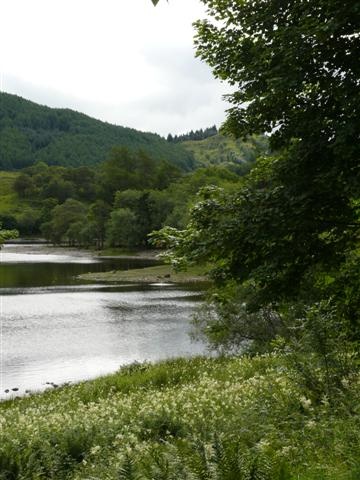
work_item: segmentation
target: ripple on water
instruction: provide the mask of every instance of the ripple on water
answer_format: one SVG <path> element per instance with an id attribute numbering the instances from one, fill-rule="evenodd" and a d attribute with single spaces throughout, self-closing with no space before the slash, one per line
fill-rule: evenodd
<path id="1" fill-rule="evenodd" d="M 90 265 L 76 263 L 77 259 L 72 259 L 69 264 L 64 261 L 46 264 L 23 257 L 21 261 L 0 265 L 1 290 L 3 309 L 3 365 L 1 377 L 0 398 L 7 398 L 11 395 L 23 395 L 28 390 L 40 390 L 71 381 L 77 381 L 116 371 L 122 365 L 137 361 L 153 361 L 170 357 L 193 355 L 204 353 L 206 348 L 200 343 L 192 343 L 188 335 L 190 319 L 201 297 L 201 291 L 193 290 L 191 286 L 159 283 L 150 286 L 129 284 L 116 285 L 86 284 L 74 279 L 80 272 L 89 271 Z M 94 263 L 92 267 L 114 269 L 113 265 L 105 267 Z"/>

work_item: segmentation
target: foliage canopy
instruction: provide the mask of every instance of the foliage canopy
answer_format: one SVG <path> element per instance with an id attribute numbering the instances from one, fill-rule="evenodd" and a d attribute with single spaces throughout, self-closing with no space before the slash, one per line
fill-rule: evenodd
<path id="1" fill-rule="evenodd" d="M 239 284 L 248 311 L 256 311 L 261 315 L 268 307 L 280 314 L 299 303 L 305 306 L 299 316 L 306 316 L 306 309 L 330 298 L 349 338 L 360 338 L 359 297 L 348 294 L 358 289 L 357 267 L 359 260 L 357 252 L 359 233 L 360 98 L 359 93 L 360 71 L 358 59 L 360 48 L 360 9 L 356 2 L 343 3 L 320 0 L 309 2 L 297 0 L 280 3 L 274 0 L 238 1 L 204 0 L 210 20 L 196 22 L 197 55 L 211 65 L 217 77 L 230 83 L 235 90 L 227 97 L 232 104 L 223 131 L 239 137 L 268 132 L 271 147 L 277 150 L 277 155 L 260 162 L 242 182 L 237 192 L 230 194 L 217 189 L 206 189 L 193 210 L 188 228 L 180 233 L 172 229 L 165 230 L 157 237 L 174 247 L 170 255 L 177 264 L 206 260 L 214 264 L 213 275 L 221 285 Z M 235 289 L 235 301 L 239 302 L 239 290 Z"/>

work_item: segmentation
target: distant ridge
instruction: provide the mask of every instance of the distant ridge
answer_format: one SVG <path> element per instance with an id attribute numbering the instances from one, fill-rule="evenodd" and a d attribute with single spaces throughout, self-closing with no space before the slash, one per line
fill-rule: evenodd
<path id="1" fill-rule="evenodd" d="M 166 160 L 184 170 L 191 170 L 194 166 L 193 154 L 185 149 L 180 145 L 171 144 L 157 134 L 140 132 L 135 129 L 112 125 L 92 118 L 84 114 L 68 109 L 52 108 L 35 103 L 15 95 L 0 92 L 0 170 L 13 170 L 20 169 L 33 164 L 39 160 L 51 165 L 74 166 L 95 165 L 105 160 L 112 146 L 123 146 L 133 150 L 145 150 L 153 159 Z"/>
<path id="2" fill-rule="evenodd" d="M 180 145 L 193 155 L 195 160 L 196 168 L 201 167 L 208 167 L 212 165 L 220 165 L 239 174 L 243 174 L 248 171 L 259 156 L 270 154 L 267 136 L 261 135 L 254 135 L 249 137 L 245 140 L 239 139 L 235 139 L 229 136 L 224 136 L 218 133 L 201 140 L 191 140 L 181 141 Z"/>

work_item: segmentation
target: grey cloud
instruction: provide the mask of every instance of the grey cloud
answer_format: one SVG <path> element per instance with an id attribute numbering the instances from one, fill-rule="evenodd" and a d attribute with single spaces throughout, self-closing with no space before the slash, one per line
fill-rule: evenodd
<path id="1" fill-rule="evenodd" d="M 24 98 L 43 105 L 55 108 L 67 108 L 84 113 L 87 113 L 88 109 L 91 108 L 92 102 L 82 100 L 70 95 L 67 95 L 55 89 L 47 87 L 41 87 L 25 80 L 12 75 L 3 74 L 3 90 L 8 93 L 15 94 Z"/>
<path id="2" fill-rule="evenodd" d="M 197 83 L 213 83 L 214 81 L 210 67 L 195 57 L 193 52 L 189 48 L 185 47 L 162 46 L 157 48 L 142 49 L 142 53 L 148 64 L 153 68 L 157 69 L 162 74 L 165 81 L 169 82 L 180 81 L 189 81 Z"/>

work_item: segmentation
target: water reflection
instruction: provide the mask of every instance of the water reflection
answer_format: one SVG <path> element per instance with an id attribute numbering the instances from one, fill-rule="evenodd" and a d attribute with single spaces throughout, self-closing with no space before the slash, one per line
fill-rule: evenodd
<path id="1" fill-rule="evenodd" d="M 204 345 L 191 342 L 189 336 L 189 320 L 196 304 L 201 299 L 201 292 L 194 287 L 126 285 L 86 285 L 72 277 L 86 271 L 119 268 L 119 262 L 78 263 L 73 259 L 69 262 L 33 262 L 23 258 L 19 261 L 0 264 L 0 277 L 2 309 L 1 321 L 3 350 L 0 395 L 5 399 L 9 394 L 4 393 L 5 389 L 19 388 L 20 395 L 27 389 L 44 389 L 49 381 L 57 384 L 93 377 L 116 370 L 120 365 L 135 361 L 156 360 L 171 357 L 204 353 Z"/>
<path id="2" fill-rule="evenodd" d="M 16 247 L 17 253 L 13 253 L 12 245 L 6 245 L 0 252 L 0 288 L 48 286 L 55 285 L 78 285 L 86 283 L 78 279 L 77 276 L 89 272 L 101 272 L 119 269 L 125 270 L 133 268 L 141 268 L 157 264 L 160 262 L 155 259 L 131 258 L 104 258 L 87 256 L 41 254 L 41 248 L 46 248 L 43 246 L 37 246 L 37 253 L 21 253 L 18 244 Z M 32 246 L 26 245 L 24 251 Z"/>

